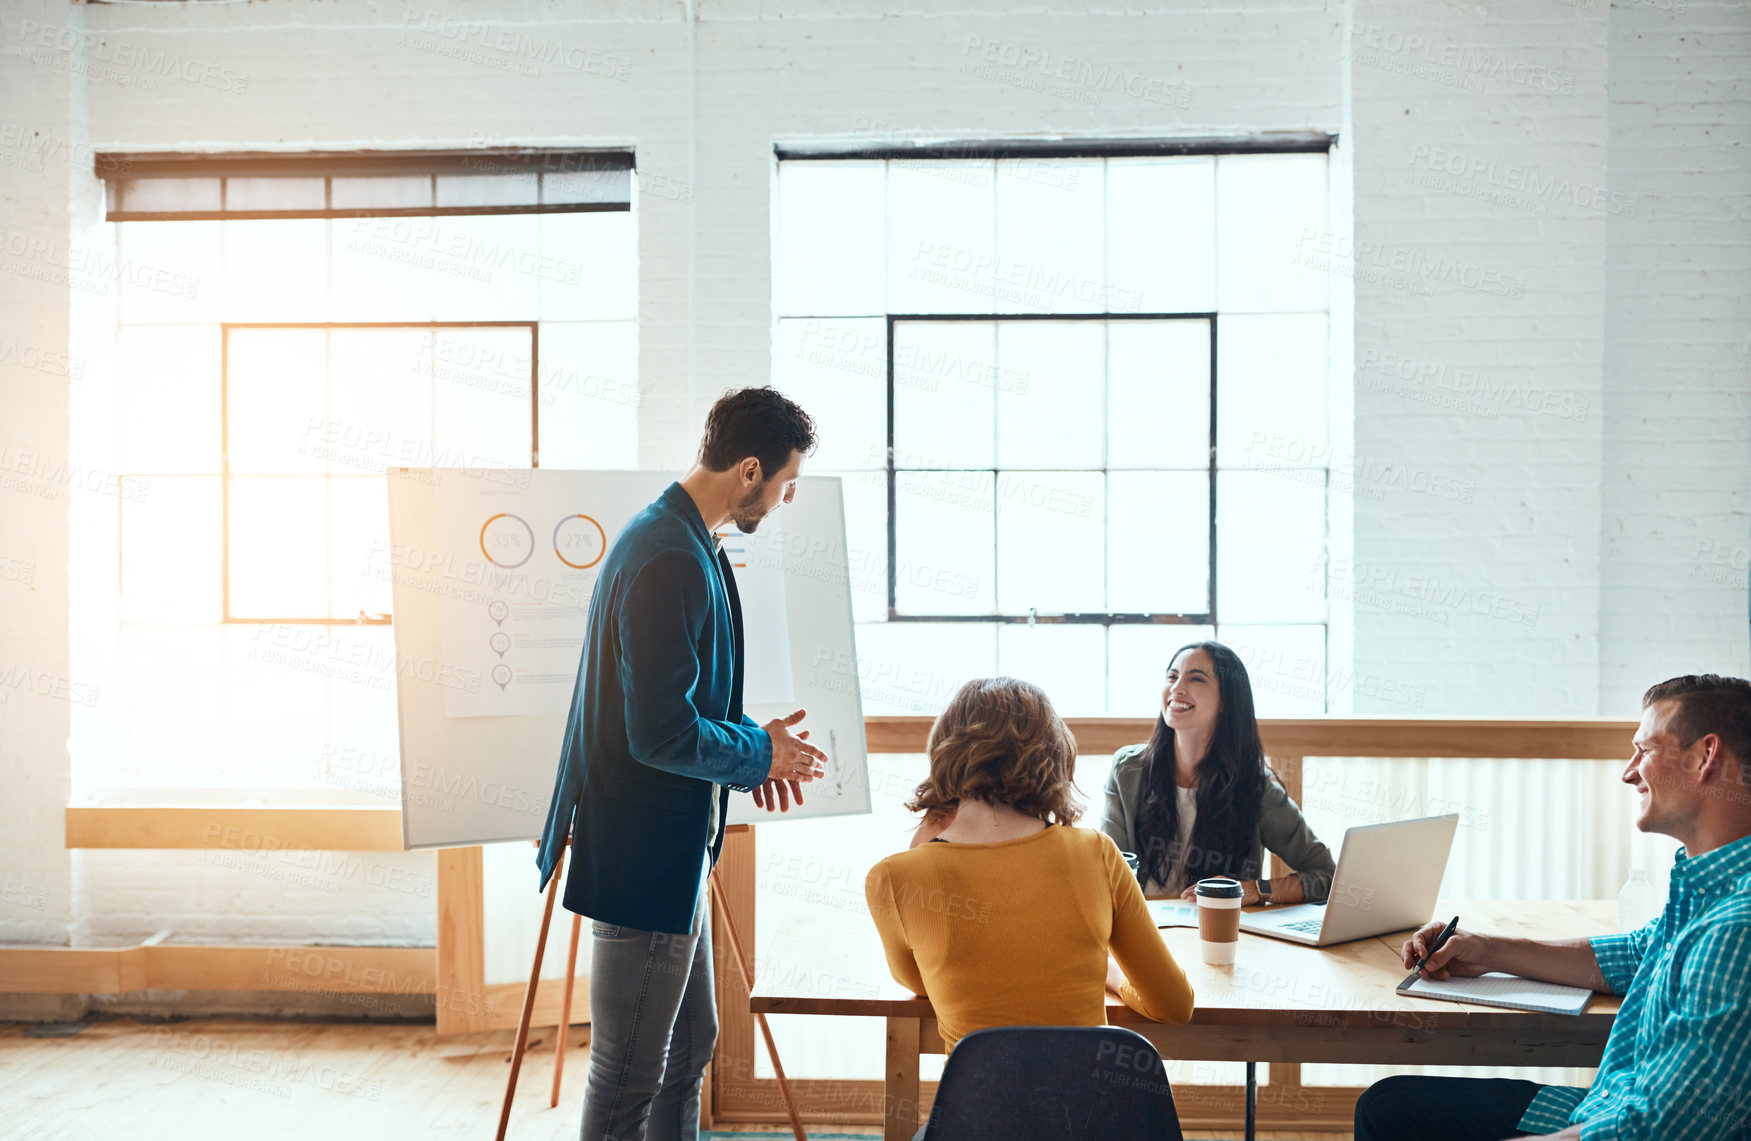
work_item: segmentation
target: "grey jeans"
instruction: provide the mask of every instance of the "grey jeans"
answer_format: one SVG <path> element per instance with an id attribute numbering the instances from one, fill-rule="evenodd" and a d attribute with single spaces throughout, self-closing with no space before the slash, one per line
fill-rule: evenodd
<path id="1" fill-rule="evenodd" d="M 704 885 L 692 920 L 694 934 L 667 934 L 594 922 L 590 981 L 591 1039 L 581 1141 L 697 1141 L 702 1079 L 717 1037 L 711 944 Z"/>

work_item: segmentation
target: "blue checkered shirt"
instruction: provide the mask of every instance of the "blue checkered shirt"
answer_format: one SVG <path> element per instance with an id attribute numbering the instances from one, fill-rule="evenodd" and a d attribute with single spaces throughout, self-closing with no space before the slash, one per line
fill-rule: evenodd
<path id="1" fill-rule="evenodd" d="M 1751 836 L 1691 859 L 1681 849 L 1671 876 L 1669 900 L 1661 916 L 1638 931 L 1592 938 L 1591 945 L 1611 992 L 1624 996 L 1591 1089 L 1547 1085 L 1535 1096 L 1519 1123 L 1519 1130 L 1542 1135 L 1579 1122 L 1583 1141 L 1724 1141 L 1751 1138 Z"/>

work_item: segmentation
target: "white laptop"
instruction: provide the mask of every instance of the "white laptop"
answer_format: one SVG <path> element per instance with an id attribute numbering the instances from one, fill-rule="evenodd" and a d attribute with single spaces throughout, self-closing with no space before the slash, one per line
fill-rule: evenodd
<path id="1" fill-rule="evenodd" d="M 1458 820 L 1457 813 L 1348 828 L 1346 833 L 1327 902 L 1276 906 L 1242 913 L 1241 930 L 1321 947 L 1420 926 L 1428 921 L 1440 890 Z"/>

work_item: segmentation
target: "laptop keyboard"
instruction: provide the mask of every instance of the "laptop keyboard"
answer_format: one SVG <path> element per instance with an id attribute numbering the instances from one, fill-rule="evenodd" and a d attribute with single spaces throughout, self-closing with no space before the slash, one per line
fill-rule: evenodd
<path id="1" fill-rule="evenodd" d="M 1311 935 L 1318 935 L 1323 923 L 1323 917 L 1291 922 L 1281 925 L 1282 930 Z"/>

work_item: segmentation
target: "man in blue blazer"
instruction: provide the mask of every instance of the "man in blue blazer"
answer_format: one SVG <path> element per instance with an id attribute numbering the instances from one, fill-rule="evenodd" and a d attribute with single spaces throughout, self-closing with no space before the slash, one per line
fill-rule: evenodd
<path id="1" fill-rule="evenodd" d="M 702 1077 L 718 1034 L 704 880 L 721 849 L 730 791 L 750 791 L 768 811 L 801 801 L 800 784 L 824 774 L 825 754 L 792 729 L 804 711 L 759 726 L 743 714 L 743 622 L 734 574 L 714 535 L 732 521 L 744 534 L 793 496 L 803 459 L 816 446 L 814 423 L 802 409 L 770 387 L 728 392 L 710 409 L 696 464 L 621 530 L 607 553 L 589 605 L 586 638 L 538 863 L 543 888 L 559 866 L 569 832 L 573 853 L 563 898 L 567 909 L 593 918 L 590 1058 L 582 1141 L 696 1138 Z"/>

